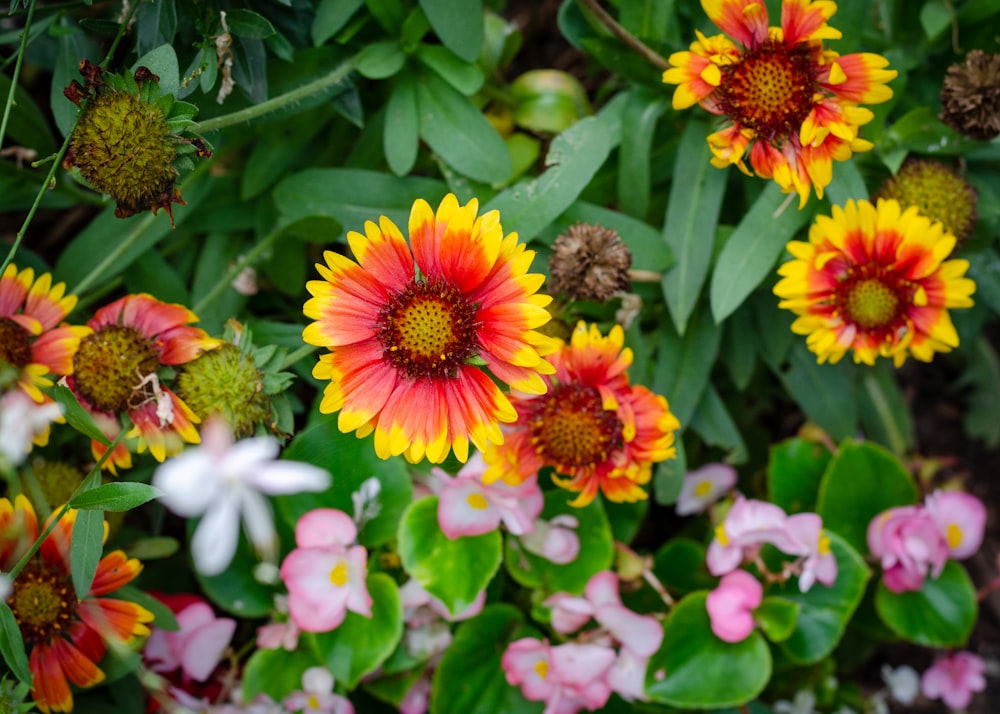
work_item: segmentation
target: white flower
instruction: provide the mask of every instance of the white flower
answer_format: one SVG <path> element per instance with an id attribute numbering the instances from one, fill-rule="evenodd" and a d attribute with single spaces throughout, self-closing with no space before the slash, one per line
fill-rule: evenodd
<path id="1" fill-rule="evenodd" d="M 62 406 L 55 402 L 37 403 L 22 390 L 16 389 L 0 396 L 0 463 L 5 461 L 11 467 L 16 466 L 22 462 L 31 449 L 33 440 L 39 435 L 45 432 L 52 422 L 63 417 Z"/>
<path id="2" fill-rule="evenodd" d="M 202 428 L 202 445 L 185 451 L 162 464 L 153 475 L 153 485 L 162 492 L 160 499 L 171 511 L 185 518 L 202 517 L 192 539 L 191 547 L 195 568 L 204 575 L 218 575 L 229 565 L 236 551 L 241 517 L 250 543 L 266 557 L 274 557 L 276 535 L 270 506 L 263 494 L 274 495 L 325 490 L 330 484 L 330 474 L 324 470 L 301 462 L 277 460 L 280 445 L 272 437 L 254 437 L 234 443 L 232 433 L 223 420 L 208 420 Z"/>
<path id="3" fill-rule="evenodd" d="M 920 693 L 920 677 L 914 668 L 904 665 L 894 669 L 889 664 L 884 664 L 881 669 L 882 678 L 889 690 L 891 697 L 902 704 L 907 705 L 912 704 Z"/>

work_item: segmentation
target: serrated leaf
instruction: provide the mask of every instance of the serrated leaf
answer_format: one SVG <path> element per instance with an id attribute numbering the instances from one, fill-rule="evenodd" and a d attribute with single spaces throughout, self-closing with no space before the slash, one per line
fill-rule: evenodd
<path id="1" fill-rule="evenodd" d="M 113 482 L 79 493 L 69 503 L 70 507 L 83 510 L 96 509 L 104 511 L 121 512 L 133 509 L 160 496 L 161 492 L 152 486 L 144 483 L 134 482 Z"/>
<path id="2" fill-rule="evenodd" d="M 82 510 L 77 512 L 72 530 L 72 539 L 70 547 L 70 560 L 73 585 L 78 598 L 82 599 L 89 591 L 102 555 L 105 530 L 104 518 L 102 510 Z"/>

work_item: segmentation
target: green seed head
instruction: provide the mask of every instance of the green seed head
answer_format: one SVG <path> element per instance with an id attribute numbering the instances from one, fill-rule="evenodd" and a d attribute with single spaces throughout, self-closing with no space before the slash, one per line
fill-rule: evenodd
<path id="1" fill-rule="evenodd" d="M 904 207 L 916 205 L 922 214 L 943 224 L 945 228 L 961 242 L 971 234 L 977 219 L 977 192 L 965 179 L 949 166 L 933 161 L 908 159 L 895 176 L 885 181 L 876 193 L 876 198 L 895 199 Z"/>
<path id="2" fill-rule="evenodd" d="M 202 420 L 211 415 L 219 415 L 227 421 L 237 437 L 252 435 L 257 425 L 266 423 L 268 415 L 268 398 L 264 390 L 264 375 L 256 366 L 253 356 L 242 352 L 240 348 L 230 343 L 223 343 L 221 347 L 206 353 L 184 366 L 178 376 L 175 389 L 178 395 Z"/>

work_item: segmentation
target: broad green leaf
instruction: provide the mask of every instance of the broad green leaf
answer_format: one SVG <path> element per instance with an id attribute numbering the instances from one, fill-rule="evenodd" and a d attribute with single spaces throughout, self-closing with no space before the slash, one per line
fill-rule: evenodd
<path id="1" fill-rule="evenodd" d="M 406 61 L 406 56 L 397 41 L 384 41 L 366 45 L 358 54 L 356 58 L 356 67 L 359 74 L 370 79 L 382 79 L 393 76 L 402 69 Z"/>
<path id="2" fill-rule="evenodd" d="M 276 30 L 268 19 L 256 12 L 245 8 L 234 8 L 226 11 L 226 22 L 231 33 L 239 38 L 260 40 L 268 38 L 276 34 Z"/>
<path id="3" fill-rule="evenodd" d="M 512 167 L 509 154 L 501 136 L 471 101 L 434 73 L 425 71 L 419 74 L 417 82 L 417 94 L 420 117 L 420 134 L 434 152 L 457 171 L 475 180 L 487 183 L 502 182 L 510 176 Z"/>
<path id="4" fill-rule="evenodd" d="M 343 28 L 359 8 L 364 4 L 364 0 L 321 0 L 316 9 L 316 14 L 311 29 L 311 38 L 314 45 L 318 46 L 323 44 Z"/>
<path id="5" fill-rule="evenodd" d="M 0 602 L 0 653 L 8 667 L 21 682 L 31 686 L 32 678 L 21 632 L 16 620 L 10 608 L 6 602 Z"/>
<path id="6" fill-rule="evenodd" d="M 733 319 L 725 321 L 720 352 L 720 359 L 725 365 L 733 382 L 739 391 L 744 391 L 748 387 L 757 365 L 757 346 L 754 334 L 751 306 L 745 303 Z"/>
<path id="7" fill-rule="evenodd" d="M 173 45 L 178 24 L 176 3 L 172 0 L 154 0 L 148 3 L 142 3 L 137 9 L 132 27 L 135 29 L 136 51 L 140 54 L 144 54 L 149 51 L 166 44 Z"/>
<path id="8" fill-rule="evenodd" d="M 126 289 L 133 294 L 147 292 L 161 301 L 171 303 L 190 304 L 190 298 L 185 281 L 179 274 L 174 266 L 169 262 L 157 251 L 148 251 L 135 261 L 131 270 L 127 271 L 124 277 Z"/>
<path id="9" fill-rule="evenodd" d="M 843 636 L 848 622 L 862 600 L 870 572 L 860 554 L 835 532 L 825 529 L 825 535 L 829 536 L 831 550 L 837 561 L 838 574 L 832 587 L 827 587 L 816 581 L 807 593 L 800 592 L 797 579 L 793 579 L 782 586 L 778 586 L 769 593 L 798 604 L 800 609 L 794 632 L 780 644 L 784 653 L 793 661 L 804 664 L 817 662 L 829 656 Z M 824 521 L 824 526 L 829 529 L 829 525 Z"/>
<path id="10" fill-rule="evenodd" d="M 900 461 L 882 448 L 870 442 L 856 443 L 848 440 L 843 443 L 829 464 L 821 481 L 816 510 L 823 520 L 825 527 L 838 533 L 855 549 L 862 553 L 867 552 L 867 528 L 872 519 L 881 512 L 893 507 L 914 504 L 919 494 L 912 478 Z"/>
<path id="11" fill-rule="evenodd" d="M 582 118 L 592 113 L 586 92 L 579 80 L 567 72 L 551 69 L 535 69 L 521 74 L 509 87 L 513 105 L 513 121 L 517 126 L 538 133 L 558 134 L 569 128 Z"/>
<path id="12" fill-rule="evenodd" d="M 450 646 L 446 649 L 434 676 L 431 692 L 430 714 L 539 714 L 543 708 L 543 703 L 526 701 L 519 688 L 514 688 L 506 682 L 501 662 L 503 654 L 510 642 L 536 633 L 526 627 L 521 612 L 510 604 L 495 604 L 487 607 L 478 615 L 460 625 Z"/>
<path id="13" fill-rule="evenodd" d="M 854 392 L 852 364 L 843 361 L 836 364 L 818 364 L 815 355 L 807 350 L 803 342 L 794 345 L 789 354 L 790 366 L 777 372 L 782 384 L 805 414 L 838 441 L 856 434 L 858 421 L 857 403 L 850 397 Z"/>
<path id="14" fill-rule="evenodd" d="M 65 417 L 70 426 L 86 436 L 106 446 L 110 445 L 111 441 L 98 427 L 89 413 L 80 404 L 72 390 L 62 385 L 56 385 L 52 393 L 55 401 L 62 405 Z"/>
<path id="15" fill-rule="evenodd" d="M 912 450 L 915 438 L 915 427 L 909 407 L 897 381 L 894 370 L 886 362 L 881 362 L 864 370 L 858 387 L 859 393 L 858 401 L 861 424 L 869 438 L 885 446 L 893 453 L 901 457 Z"/>
<path id="16" fill-rule="evenodd" d="M 458 91 L 467 96 L 475 94 L 483 86 L 484 78 L 482 70 L 475 64 L 464 61 L 447 48 L 439 45 L 420 44 L 417 51 L 417 58 L 436 73 Z"/>
<path id="17" fill-rule="evenodd" d="M 466 61 L 473 62 L 479 55 L 483 44 L 484 32 L 484 20 L 482 0 L 419 0 L 419 4 L 425 13 L 430 24 L 444 46 Z"/>
<path id="18" fill-rule="evenodd" d="M 945 125 L 936 115 L 934 110 L 929 106 L 919 106 L 900 117 L 886 130 L 880 148 L 884 153 L 895 148 L 902 148 L 916 153 L 948 156 L 966 153 L 979 145 L 976 140 L 964 137 Z"/>
<path id="19" fill-rule="evenodd" d="M 364 482 L 373 477 L 378 480 L 377 515 L 364 523 L 359 529 L 358 542 L 370 549 L 386 544 L 395 538 L 400 518 L 412 499 L 412 484 L 403 462 L 398 459 L 382 460 L 375 455 L 371 437 L 359 440 L 354 433 L 340 433 L 335 418 L 322 418 L 312 426 L 297 434 L 281 456 L 286 459 L 313 464 L 330 472 L 333 476 L 331 486 L 325 491 L 317 493 L 304 492 L 275 498 L 278 511 L 292 530 L 301 516 L 317 508 L 336 508 L 350 515 L 354 513 L 353 494 L 357 493 Z"/>
<path id="20" fill-rule="evenodd" d="M 675 332 L 672 324 L 664 323 L 661 327 L 661 337 L 658 347 L 653 391 L 666 397 L 671 412 L 679 419 L 682 431 L 688 427 L 708 383 L 708 378 L 717 356 L 721 337 L 721 328 L 714 323 L 704 311 L 695 313 L 687 331 L 682 337 Z"/>
<path id="21" fill-rule="evenodd" d="M 623 0 L 620 4 L 619 22 L 633 34 L 640 38 L 664 42 L 670 39 L 676 41 L 668 44 L 680 44 L 680 37 L 677 29 L 676 14 L 676 0 Z"/>
<path id="22" fill-rule="evenodd" d="M 331 116 L 328 108 L 317 108 L 308 113 L 302 114 L 278 124 L 269 124 L 265 134 L 268 140 L 260 140 L 253 143 L 253 147 L 240 174 L 239 198 L 242 202 L 254 198 L 289 174 L 289 168 L 298 161 L 304 149 L 314 144 L 317 134 L 327 126 Z"/>
<path id="23" fill-rule="evenodd" d="M 710 162 L 712 155 L 706 140 L 710 130 L 708 125 L 698 121 L 690 121 L 685 128 L 677 154 L 663 232 L 665 240 L 671 248 L 677 262 L 662 280 L 663 293 L 678 333 L 685 334 L 690 316 L 698 302 L 699 296 L 710 265 L 715 238 L 715 233 L 726 185 L 727 173 L 712 166 Z"/>
<path id="24" fill-rule="evenodd" d="M 302 675 L 308 668 L 324 664 L 313 652 L 300 648 L 290 652 L 283 649 L 256 649 L 249 657 L 244 668 L 241 686 L 241 693 L 244 701 L 252 701 L 260 694 L 265 694 L 275 701 L 281 701 L 293 692 L 303 690 Z"/>
<path id="25" fill-rule="evenodd" d="M 720 448 L 727 452 L 726 461 L 735 464 L 742 464 L 750 457 L 747 448 L 739 429 L 733 420 L 726 405 L 714 387 L 708 384 L 703 391 L 697 407 L 691 418 L 690 426 L 704 441 L 708 445 Z"/>
<path id="26" fill-rule="evenodd" d="M 221 608 L 240 617 L 253 618 L 261 618 L 269 615 L 274 605 L 274 587 L 260 582 L 253 576 L 260 559 L 252 552 L 245 536 L 241 535 L 234 558 L 225 571 L 216 576 L 205 576 L 194 570 L 197 580 L 206 596 Z M 189 540 L 197 525 L 197 519 L 189 519 L 188 524 Z"/>
<path id="27" fill-rule="evenodd" d="M 771 676 L 772 662 L 767 643 L 759 632 L 754 631 L 743 642 L 725 643 L 711 631 L 710 620 L 706 607 L 707 592 L 699 591 L 684 597 L 671 612 L 664 627 L 664 637 L 660 650 L 650 658 L 646 674 L 646 693 L 652 701 L 680 708 L 706 709 L 740 705 L 754 699 L 763 689 Z"/>
<path id="28" fill-rule="evenodd" d="M 502 223 L 509 230 L 517 231 L 522 240 L 528 241 L 536 236 L 573 204 L 604 162 L 611 149 L 604 120 L 598 117 L 587 117 L 556 137 L 552 142 L 546 157 L 546 170 L 538 178 L 517 184 L 501 192 L 485 206 L 484 210 L 499 210 Z"/>
<path id="29" fill-rule="evenodd" d="M 139 589 L 133 585 L 125 585 L 114 591 L 114 598 L 125 600 L 139 605 L 153 613 L 154 619 L 151 625 L 166 631 L 179 631 L 179 625 L 172 610 L 159 599 Z M 130 551 L 129 557 L 138 557 Z"/>
<path id="30" fill-rule="evenodd" d="M 831 204 L 843 207 L 850 200 L 867 200 L 869 196 L 867 185 L 855 161 L 839 162 L 834 170 L 831 182 L 826 188 L 825 196 Z"/>
<path id="31" fill-rule="evenodd" d="M 636 87 L 629 92 L 626 108 L 622 117 L 622 136 L 619 154 L 618 191 L 619 204 L 622 211 L 637 218 L 645 218 L 649 209 L 651 181 L 651 154 L 656 127 L 669 102 L 661 93 L 655 93 L 640 87 Z"/>
<path id="32" fill-rule="evenodd" d="M 655 553 L 653 571 L 662 584 L 673 592 L 685 595 L 696 590 L 705 590 L 714 588 L 718 583 L 717 579 L 708 572 L 706 564 L 706 547 L 700 543 L 685 537 L 680 536 L 672 538 Z"/>
<path id="33" fill-rule="evenodd" d="M 814 510 L 822 478 L 831 459 L 830 451 L 819 443 L 795 437 L 771 446 L 767 472 L 768 500 L 780 507 L 790 514 Z"/>
<path id="34" fill-rule="evenodd" d="M 930 647 L 961 647 L 967 642 L 977 618 L 978 606 L 975 588 L 964 567 L 955 561 L 947 561 L 941 575 L 935 579 L 928 577 L 920 591 L 912 592 L 892 593 L 883 582 L 879 582 L 875 598 L 876 609 L 881 619 L 897 635 L 911 642 Z"/>
<path id="35" fill-rule="evenodd" d="M 87 36 L 77 28 L 69 26 L 69 19 L 61 19 L 50 31 L 54 35 L 56 43 L 56 58 L 50 89 L 49 103 L 55 123 L 61 135 L 66 136 L 70 134 L 75 124 L 79 108 L 64 96 L 63 91 L 74 80 L 83 81 L 79 69 L 80 60 L 84 57 L 97 56 L 96 48 Z"/>
<path id="36" fill-rule="evenodd" d="M 493 577 L 499 567 L 501 558 L 501 538 L 498 531 L 476 536 L 469 536 L 451 540 L 440 529 L 437 518 L 438 497 L 427 497 L 412 503 L 404 513 L 399 526 L 398 549 L 404 569 L 422 584 L 426 590 L 443 602 L 452 614 L 460 614 L 468 608 Z"/>
<path id="37" fill-rule="evenodd" d="M 583 509 L 569 506 L 570 492 L 560 489 L 545 491 L 545 505 L 541 517 L 548 521 L 558 515 L 568 514 L 578 519 L 579 524 L 576 533 L 580 541 L 580 551 L 576 559 L 568 564 L 560 565 L 527 551 L 515 537 L 506 538 L 504 563 L 511 577 L 524 586 L 545 593 L 560 592 L 581 593 L 592 575 L 611 566 L 614 559 L 614 542 L 610 524 L 600 499 L 596 499 Z"/>
<path id="38" fill-rule="evenodd" d="M 27 148 L 35 150 L 40 157 L 55 151 L 56 147 L 46 117 L 27 91 L 19 85 L 15 92 L 14 103 L 8 120 L 7 133 L 9 139 Z M 7 97 L 11 87 L 10 78 L 5 74 L 0 74 L 0 97 Z"/>
<path id="39" fill-rule="evenodd" d="M 172 44 L 164 44 L 142 55 L 131 68 L 132 73 L 140 66 L 144 66 L 159 77 L 158 84 L 162 95 L 172 94 L 176 95 L 180 88 L 180 78 L 177 54 Z"/>
<path id="40" fill-rule="evenodd" d="M 710 288 L 712 314 L 716 322 L 722 322 L 736 310 L 756 287 L 773 271 L 775 263 L 787 243 L 810 217 L 810 212 L 798 210 L 795 201 L 788 202 L 790 196 L 782 193 L 779 187 L 772 183 L 764 190 L 727 240 L 715 263 Z"/>
<path id="41" fill-rule="evenodd" d="M 754 619 L 766 637 L 772 642 L 777 643 L 788 639 L 796 627 L 798 617 L 800 610 L 800 605 L 782 597 L 769 596 L 764 598 L 763 602 L 753 613 Z"/>
<path id="42" fill-rule="evenodd" d="M 82 510 L 77 512 L 72 529 L 72 539 L 70 547 L 70 558 L 73 587 L 81 600 L 89 591 L 102 556 L 105 524 L 102 510 Z"/>
<path id="43" fill-rule="evenodd" d="M 396 83 L 389 97 L 386 107 L 386 115 L 383 139 L 383 146 L 387 162 L 391 170 L 398 176 L 406 175 L 414 166 L 419 148 L 419 118 L 415 79 L 409 71 L 403 71 L 397 75 Z"/>
<path id="44" fill-rule="evenodd" d="M 768 290 L 763 289 L 754 293 L 748 301 L 753 319 L 754 335 L 760 348 L 759 353 L 763 361 L 773 370 L 777 370 L 785 361 L 792 345 L 802 339 L 790 331 L 795 317 L 790 311 L 777 309 L 778 299 Z"/>
<path id="45" fill-rule="evenodd" d="M 398 588 L 394 580 L 386 573 L 370 573 L 367 579 L 368 592 L 372 599 L 372 616 L 368 618 L 349 611 L 342 625 L 330 632 L 305 635 L 312 650 L 329 669 L 336 679 L 349 689 L 354 689 L 364 676 L 376 670 L 392 653 L 399 643 L 403 633 L 403 611 Z"/>
<path id="46" fill-rule="evenodd" d="M 81 509 L 96 509 L 104 511 L 119 512 L 128 511 L 156 498 L 160 495 L 159 491 L 151 485 L 137 482 L 113 482 L 79 493 L 68 503 L 72 508 Z"/>

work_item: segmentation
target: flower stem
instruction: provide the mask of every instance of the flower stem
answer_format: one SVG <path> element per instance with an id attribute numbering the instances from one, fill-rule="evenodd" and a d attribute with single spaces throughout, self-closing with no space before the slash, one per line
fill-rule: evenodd
<path id="1" fill-rule="evenodd" d="M 313 81 L 263 102 L 232 113 L 197 122 L 187 128 L 190 133 L 205 133 L 252 120 L 271 112 L 284 108 L 331 87 L 344 80 L 354 68 L 354 58 L 349 58 L 336 67 L 329 73 Z"/>
<path id="2" fill-rule="evenodd" d="M 235 264 L 213 287 L 208 293 L 204 295 L 192 309 L 195 314 L 199 314 L 219 296 L 226 287 L 230 286 L 241 271 L 255 263 L 269 249 L 282 233 L 282 229 L 277 229 L 268 235 L 238 260 Z"/>
<path id="3" fill-rule="evenodd" d="M 287 369 L 302 359 L 318 350 L 317 346 L 307 344 L 300 347 L 285 357 L 279 369 L 283 370 Z"/>
<path id="4" fill-rule="evenodd" d="M 29 0 L 28 9 L 24 27 L 21 36 L 21 40 L 11 81 L 11 85 L 7 97 L 0 126 L 0 144 L 2 146 L 14 101 L 14 97 L 18 86 L 18 81 L 21 69 L 32 22 L 36 3 L 35 0 Z"/>
<path id="5" fill-rule="evenodd" d="M 633 35 L 609 15 L 600 5 L 597 0 L 577 0 L 588 10 L 613 34 L 630 48 L 660 70 L 666 70 L 671 67 L 668 61 Z"/>

